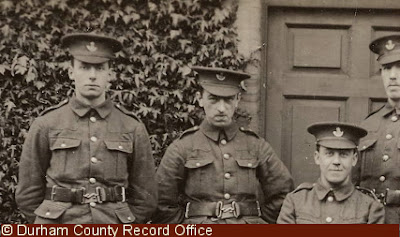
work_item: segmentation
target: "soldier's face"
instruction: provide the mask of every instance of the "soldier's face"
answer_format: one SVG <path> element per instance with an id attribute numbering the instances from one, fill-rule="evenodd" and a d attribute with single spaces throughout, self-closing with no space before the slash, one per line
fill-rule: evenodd
<path id="1" fill-rule="evenodd" d="M 211 124 L 217 127 L 224 127 L 228 126 L 232 123 L 233 117 L 235 110 L 238 105 L 240 98 L 240 94 L 232 96 L 226 97 L 222 97 L 214 95 L 205 90 L 204 90 L 202 94 L 199 99 L 199 103 L 201 107 L 203 107 L 205 112 L 207 121 Z"/>
<path id="2" fill-rule="evenodd" d="M 320 166 L 321 178 L 322 183 L 330 187 L 337 187 L 350 182 L 351 178 L 351 172 L 352 168 L 357 164 L 358 156 L 354 149 L 333 149 L 320 146 L 319 151 L 315 151 L 314 155 L 315 163 Z"/>
<path id="3" fill-rule="evenodd" d="M 77 97 L 82 97 L 88 100 L 93 100 L 99 98 L 105 98 L 105 91 L 108 84 L 110 80 L 111 74 L 109 64 L 108 62 L 98 64 L 94 64 L 86 63 L 76 59 L 74 59 L 73 64 L 70 68 L 69 73 L 69 77 L 75 81 L 75 88 Z"/>
<path id="4" fill-rule="evenodd" d="M 381 70 L 381 74 L 383 81 L 384 87 L 386 91 L 386 93 L 389 99 L 393 101 L 399 101 L 400 99 L 400 61 L 398 61 L 393 63 L 382 65 Z"/>

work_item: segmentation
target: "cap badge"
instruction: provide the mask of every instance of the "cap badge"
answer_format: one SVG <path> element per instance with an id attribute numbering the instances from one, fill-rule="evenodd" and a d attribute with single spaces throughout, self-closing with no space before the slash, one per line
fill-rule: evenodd
<path id="1" fill-rule="evenodd" d="M 93 52 L 97 51 L 98 48 L 95 46 L 95 42 L 90 42 L 90 44 L 88 45 L 86 45 L 86 48 L 89 50 L 87 51 Z"/>
<path id="2" fill-rule="evenodd" d="M 385 46 L 386 49 L 389 50 L 393 50 L 395 46 L 395 44 L 391 41 L 393 40 L 388 40 L 388 41 Z"/>
<path id="3" fill-rule="evenodd" d="M 342 137 L 344 133 L 340 128 L 341 127 L 337 127 L 335 131 L 333 131 L 334 136 L 337 137 Z"/>
<path id="4" fill-rule="evenodd" d="M 216 74 L 216 78 L 220 81 L 224 81 L 226 79 L 224 74 L 220 73 L 222 74 Z"/>

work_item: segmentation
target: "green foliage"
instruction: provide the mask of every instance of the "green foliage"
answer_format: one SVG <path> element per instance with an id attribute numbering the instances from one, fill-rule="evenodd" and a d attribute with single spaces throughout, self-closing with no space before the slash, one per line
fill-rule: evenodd
<path id="1" fill-rule="evenodd" d="M 44 109 L 59 102 L 73 93 L 73 85 L 68 77 L 69 56 L 60 46 L 60 39 L 64 34 L 74 32 L 101 32 L 115 37 L 123 43 L 125 49 L 118 54 L 114 64 L 115 72 L 110 91 L 112 97 L 137 114 L 145 124 L 149 132 L 156 164 L 160 160 L 166 148 L 181 131 L 199 123 L 203 111 L 197 106 L 195 95 L 197 85 L 190 65 L 203 65 L 236 68 L 243 68 L 245 63 L 237 51 L 236 31 L 233 25 L 236 14 L 236 4 L 227 4 L 222 0 L 0 0 L 0 33 L 0 159 L 0 223 L 23 223 L 24 219 L 18 211 L 14 199 L 15 186 L 18 182 L 18 164 L 23 142 L 31 122 Z"/>

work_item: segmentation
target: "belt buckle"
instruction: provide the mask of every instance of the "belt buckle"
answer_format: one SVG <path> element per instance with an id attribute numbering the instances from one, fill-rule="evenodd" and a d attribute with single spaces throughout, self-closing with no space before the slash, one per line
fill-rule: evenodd
<path id="1" fill-rule="evenodd" d="M 54 201 L 54 197 L 56 193 L 56 190 L 55 190 L 57 186 L 58 185 L 53 185 L 52 187 L 51 194 L 51 198 L 50 196 L 51 201 Z"/>
<path id="2" fill-rule="evenodd" d="M 189 201 L 186 205 L 185 212 L 185 218 L 188 219 L 189 217 L 189 211 L 190 203 Z"/>
<path id="3" fill-rule="evenodd" d="M 106 193 L 104 188 L 100 187 L 96 187 L 96 198 L 98 203 L 102 203 L 104 199 L 105 201 L 106 199 Z"/>
<path id="4" fill-rule="evenodd" d="M 125 187 L 122 186 L 121 188 L 122 202 L 125 202 L 126 200 L 126 192 Z"/>
<path id="5" fill-rule="evenodd" d="M 259 201 L 256 201 L 257 206 L 258 216 L 261 217 L 262 215 L 261 209 L 260 206 Z"/>
<path id="6" fill-rule="evenodd" d="M 234 216 L 237 218 L 239 215 L 236 209 L 238 206 L 238 204 L 237 203 L 233 201 L 229 207 L 224 207 L 224 205 L 222 201 L 218 201 L 220 202 L 217 202 L 216 213 L 217 218 L 221 219 L 225 219 L 224 217 L 224 213 L 233 213 L 233 217 Z"/>

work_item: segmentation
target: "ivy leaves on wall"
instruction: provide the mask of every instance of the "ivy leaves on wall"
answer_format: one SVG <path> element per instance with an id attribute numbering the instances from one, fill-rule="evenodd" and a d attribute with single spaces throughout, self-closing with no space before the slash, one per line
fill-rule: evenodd
<path id="1" fill-rule="evenodd" d="M 202 110 L 197 106 L 195 96 L 197 85 L 190 66 L 195 65 L 215 66 L 238 69 L 244 67 L 244 60 L 237 52 L 237 35 L 233 24 L 235 20 L 237 7 L 234 1 L 210 0 L 1 0 L 0 8 L 0 89 L 0 223 L 19 223 L 25 220 L 17 210 L 13 195 L 18 179 L 18 162 L 24 140 L 30 124 L 45 108 L 58 103 L 65 98 L 73 94 L 74 86 L 68 77 L 69 55 L 60 46 L 60 38 L 67 33 L 78 32 L 97 32 L 116 37 L 124 45 L 124 50 L 118 53 L 116 59 L 113 63 L 114 73 L 109 95 L 139 116 L 145 124 L 149 132 L 156 163 L 160 160 L 166 148 L 180 132 L 198 123 L 202 117 Z"/>

